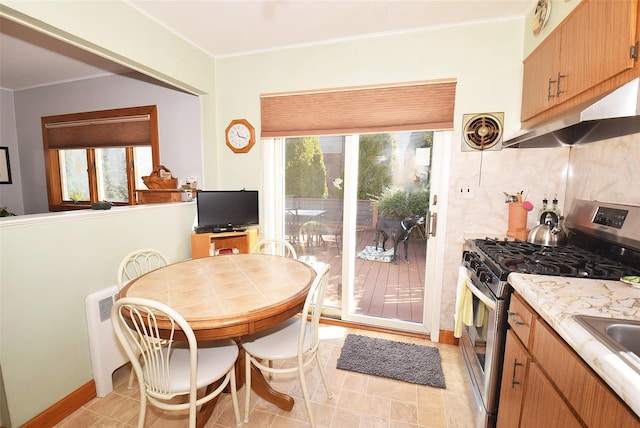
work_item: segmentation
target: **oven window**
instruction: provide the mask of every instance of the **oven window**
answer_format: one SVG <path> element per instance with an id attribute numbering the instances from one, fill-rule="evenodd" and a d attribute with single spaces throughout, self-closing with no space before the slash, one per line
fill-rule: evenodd
<path id="1" fill-rule="evenodd" d="M 474 322 L 472 326 L 466 326 L 472 346 L 479 365 L 483 372 L 486 371 L 487 340 L 489 336 L 489 319 L 491 315 L 490 310 L 479 298 L 474 295 L 473 298 L 473 306 Z"/>

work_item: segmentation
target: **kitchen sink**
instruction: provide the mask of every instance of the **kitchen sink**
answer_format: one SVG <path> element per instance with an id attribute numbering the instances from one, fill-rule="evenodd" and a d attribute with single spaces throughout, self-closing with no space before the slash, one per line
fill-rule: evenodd
<path id="1" fill-rule="evenodd" d="M 573 318 L 584 327 L 602 343 L 629 363 L 634 368 L 640 372 L 640 321 L 632 320 L 600 317 L 581 315 L 577 315 Z"/>

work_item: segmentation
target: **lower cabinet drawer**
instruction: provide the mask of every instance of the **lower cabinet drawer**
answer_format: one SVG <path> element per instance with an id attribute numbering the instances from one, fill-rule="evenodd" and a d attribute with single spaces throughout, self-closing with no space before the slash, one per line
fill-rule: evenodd
<path id="1" fill-rule="evenodd" d="M 533 309 L 531 309 L 527 303 L 523 301 L 522 297 L 515 292 L 512 296 L 509 307 L 509 323 L 511 327 L 520 340 L 527 346 L 530 346 L 531 333 L 535 318 Z"/>

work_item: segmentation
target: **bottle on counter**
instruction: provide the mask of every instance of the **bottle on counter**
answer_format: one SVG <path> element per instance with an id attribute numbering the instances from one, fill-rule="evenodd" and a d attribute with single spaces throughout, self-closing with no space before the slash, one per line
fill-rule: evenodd
<path id="1" fill-rule="evenodd" d="M 540 210 L 539 210 L 537 218 L 538 224 L 545 224 L 546 222 L 546 217 L 541 223 L 541 219 L 544 212 L 548 211 L 548 200 L 546 195 L 545 195 L 542 201 L 542 205 Z"/>
<path id="2" fill-rule="evenodd" d="M 553 200 L 552 201 L 552 206 L 551 210 L 557 215 L 558 221 L 558 227 L 566 233 L 567 233 L 567 231 L 564 224 L 564 217 L 561 213 L 561 211 L 558 205 L 558 202 L 557 195 L 555 195 Z"/>
<path id="3" fill-rule="evenodd" d="M 552 206 L 551 210 L 558 216 L 558 218 L 562 215 L 558 206 L 558 203 L 557 194 L 552 201 Z"/>

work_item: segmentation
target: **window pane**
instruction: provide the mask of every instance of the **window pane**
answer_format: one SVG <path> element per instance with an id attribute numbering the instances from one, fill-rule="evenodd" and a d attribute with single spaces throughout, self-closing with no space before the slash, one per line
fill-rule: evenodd
<path id="1" fill-rule="evenodd" d="M 150 146 L 139 146 L 134 148 L 135 182 L 135 189 L 147 189 L 147 187 L 142 180 L 142 176 L 146 176 L 150 175 L 153 169 L 152 155 L 152 151 Z"/>
<path id="2" fill-rule="evenodd" d="M 90 196 L 88 178 L 88 174 L 87 155 L 86 150 L 60 150 L 59 154 L 61 175 L 62 197 L 63 201 L 89 201 Z"/>
<path id="3" fill-rule="evenodd" d="M 107 149 L 95 149 L 96 161 L 96 175 L 98 191 L 98 200 L 104 200 L 112 202 L 120 202 L 127 203 L 129 199 L 128 192 L 128 184 L 126 166 L 126 148 L 111 148 Z"/>

